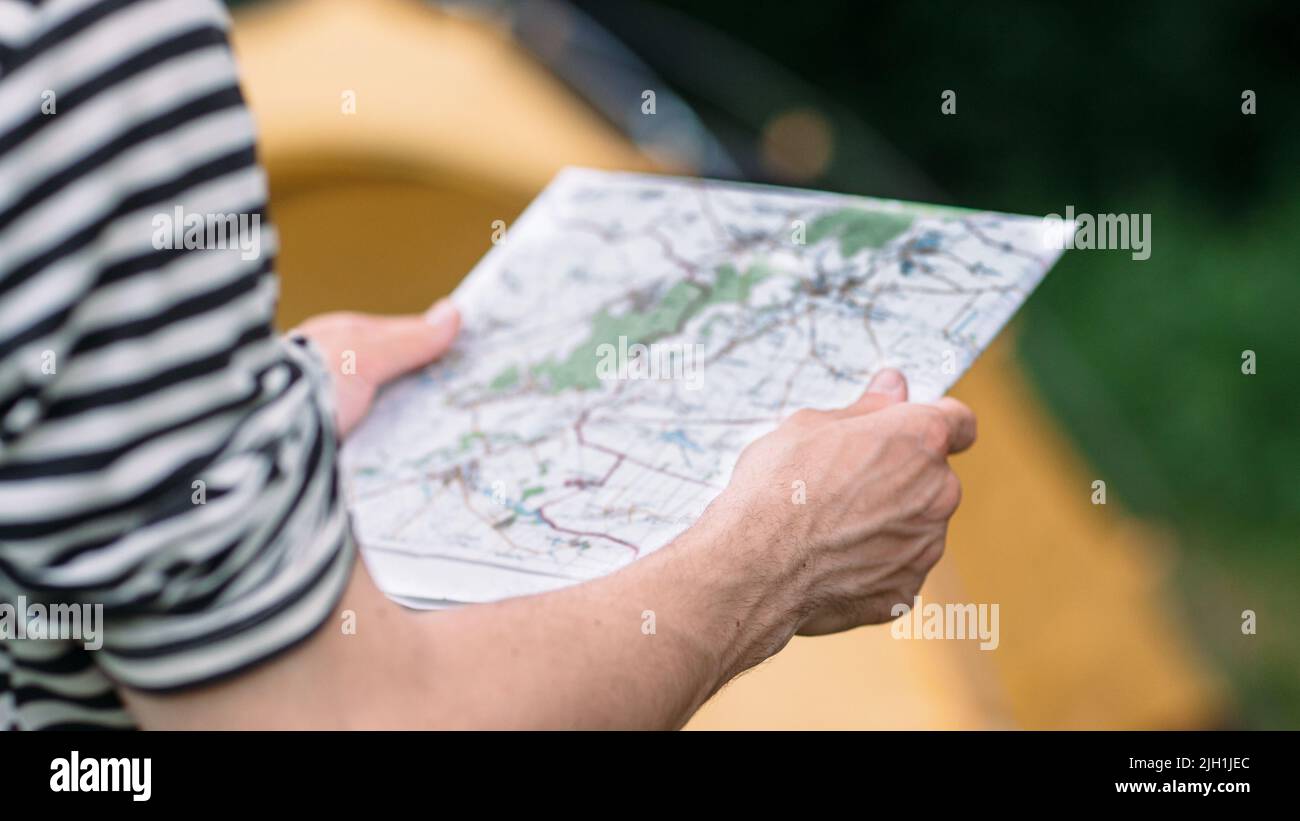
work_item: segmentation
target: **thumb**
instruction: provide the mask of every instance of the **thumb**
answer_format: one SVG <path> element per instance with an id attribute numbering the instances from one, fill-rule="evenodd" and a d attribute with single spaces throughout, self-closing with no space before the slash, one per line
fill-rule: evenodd
<path id="1" fill-rule="evenodd" d="M 858 415 L 872 412 L 890 405 L 906 401 L 908 397 L 908 388 L 906 378 L 902 372 L 893 368 L 886 368 L 877 372 L 870 381 L 866 390 L 861 397 L 844 410 L 850 415 Z"/>
<path id="2" fill-rule="evenodd" d="M 460 326 L 459 312 L 450 300 L 445 298 L 437 302 L 425 315 L 381 316 L 367 317 L 364 338 L 357 340 L 359 357 L 367 366 L 364 370 L 377 387 L 401 375 L 433 362 L 448 350 L 454 341 Z"/>

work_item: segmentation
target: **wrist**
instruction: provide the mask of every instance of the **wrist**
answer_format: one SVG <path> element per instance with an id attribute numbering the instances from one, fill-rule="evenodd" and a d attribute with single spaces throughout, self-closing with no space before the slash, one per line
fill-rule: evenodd
<path id="1" fill-rule="evenodd" d="M 702 518 L 668 548 L 684 569 L 683 588 L 698 611 L 697 618 L 721 638 L 717 666 L 721 684 L 781 650 L 798 629 L 805 596 L 800 595 L 802 572 L 780 547 L 781 534 L 760 511 L 724 493 L 711 505 Z"/>

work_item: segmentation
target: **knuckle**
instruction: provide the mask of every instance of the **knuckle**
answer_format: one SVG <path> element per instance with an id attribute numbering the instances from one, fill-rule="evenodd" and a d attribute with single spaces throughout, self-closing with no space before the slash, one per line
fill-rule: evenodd
<path id="1" fill-rule="evenodd" d="M 948 517 L 952 515 L 960 505 L 963 495 L 963 490 L 960 478 L 955 473 L 949 472 L 945 500 L 947 503 L 946 508 L 948 512 Z"/>
<path id="2" fill-rule="evenodd" d="M 940 490 L 935 499 L 932 509 L 937 519 L 948 519 L 955 513 L 960 504 L 962 497 L 962 488 L 960 480 L 956 474 L 949 469 Z"/>
<path id="3" fill-rule="evenodd" d="M 928 545 L 921 557 L 921 565 L 925 573 L 928 573 L 942 558 L 945 552 L 946 544 L 946 538 L 938 538 Z"/>
<path id="4" fill-rule="evenodd" d="M 926 406 L 917 406 L 909 418 L 904 429 L 906 433 L 919 443 L 921 450 L 933 455 L 946 456 L 949 436 L 949 430 L 941 412 L 934 408 Z"/>
<path id="5" fill-rule="evenodd" d="M 943 554 L 946 537 L 946 527 L 941 524 L 931 526 L 923 537 L 923 541 L 912 555 L 910 565 L 912 570 L 917 573 L 916 583 L 918 587 L 923 584 L 926 573 L 939 561 Z"/>
<path id="6" fill-rule="evenodd" d="M 949 427 L 939 412 L 935 411 L 927 415 L 926 423 L 922 436 L 922 443 L 925 448 L 933 453 L 946 454 L 949 437 Z"/>

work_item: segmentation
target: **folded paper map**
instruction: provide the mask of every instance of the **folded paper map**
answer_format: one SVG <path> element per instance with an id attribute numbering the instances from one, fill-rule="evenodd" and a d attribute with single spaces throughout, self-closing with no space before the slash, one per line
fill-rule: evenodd
<path id="1" fill-rule="evenodd" d="M 1044 219 L 754 185 L 572 169 L 560 173 L 452 295 L 463 315 L 463 334 L 446 359 L 386 389 L 344 449 L 344 470 L 356 533 L 371 572 L 387 593 L 414 606 L 483 601 L 545 590 L 608 573 L 666 544 L 688 527 L 725 486 L 741 449 L 798 409 L 840 407 L 859 396 L 872 373 L 888 365 L 907 373 L 913 402 L 937 399 L 957 380 L 1025 300 L 1061 252 L 1044 240 Z"/>

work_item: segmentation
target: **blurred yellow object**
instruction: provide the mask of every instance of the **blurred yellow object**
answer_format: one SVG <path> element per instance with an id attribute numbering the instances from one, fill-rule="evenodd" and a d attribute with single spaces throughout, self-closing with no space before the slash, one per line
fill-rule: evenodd
<path id="1" fill-rule="evenodd" d="M 237 13 L 234 40 L 271 181 L 272 213 L 281 233 L 282 325 L 323 310 L 418 311 L 451 289 L 489 247 L 494 220 L 509 222 L 564 164 L 648 170 L 654 165 L 494 26 L 402 0 L 319 0 L 271 4 Z M 1179 728 L 1215 725 L 1224 715 L 1218 682 L 1199 664 L 1172 615 L 1156 539 L 1111 507 L 1090 504 L 1091 480 L 1025 385 L 1005 335 L 980 361 L 955 392 L 979 412 L 982 442 L 955 463 L 965 483 L 965 502 L 954 521 L 947 555 L 923 591 L 927 601 L 999 603 L 1000 647 L 986 653 L 973 641 L 899 641 L 884 627 L 795 642 L 777 657 L 727 686 L 688 725 L 695 728 Z"/>
<path id="2" fill-rule="evenodd" d="M 452 289 L 489 247 L 494 221 L 510 222 L 564 164 L 648 170 L 651 165 L 609 125 L 510 41 L 508 35 L 484 24 L 402 0 L 315 0 L 254 6 L 237 14 L 233 38 L 247 98 L 258 124 L 261 158 L 271 176 L 272 216 L 282 235 L 279 268 L 283 283 L 279 320 L 287 326 L 320 311 L 341 309 L 387 312 L 416 311 Z"/>

